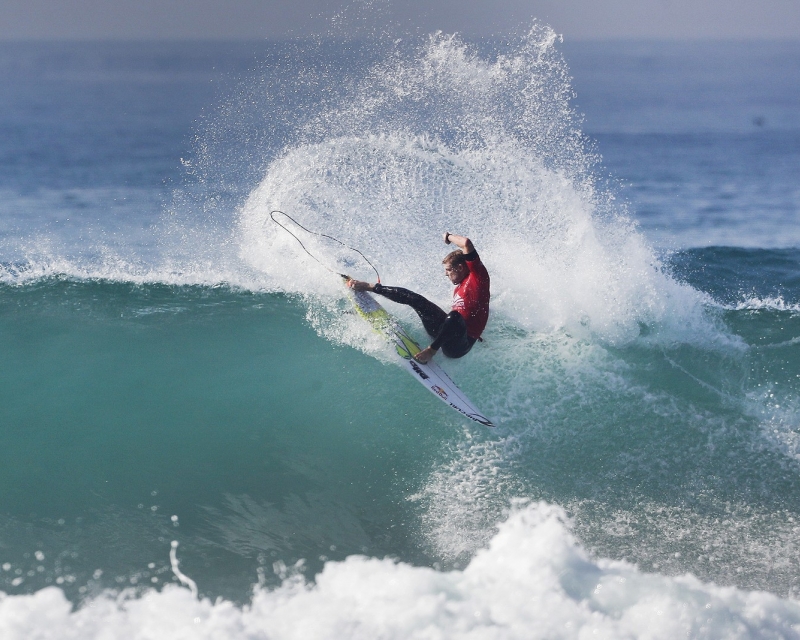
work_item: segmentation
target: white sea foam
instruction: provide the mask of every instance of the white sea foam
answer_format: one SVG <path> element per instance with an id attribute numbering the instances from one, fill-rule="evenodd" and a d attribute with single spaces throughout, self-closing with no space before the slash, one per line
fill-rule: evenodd
<path id="1" fill-rule="evenodd" d="M 591 559 L 571 535 L 562 509 L 542 503 L 519 507 L 501 526 L 487 548 L 479 552 L 464 569 L 444 572 L 383 559 L 352 556 L 341 562 L 328 562 L 312 584 L 290 575 L 277 590 L 255 587 L 251 603 L 241 608 L 224 600 L 195 599 L 189 590 L 172 586 L 135 597 L 129 592 L 118 595 L 108 593 L 88 601 L 75 611 L 59 589 L 50 587 L 31 595 L 0 598 L 0 636 L 7 640 L 96 639 L 200 639 L 229 640 L 286 639 L 465 638 L 475 639 L 590 638 L 800 638 L 800 603 L 794 600 L 703 583 L 690 575 L 673 578 L 644 573 L 628 563 Z"/>
<path id="2" fill-rule="evenodd" d="M 751 297 L 746 299 L 734 305 L 727 307 L 735 310 L 754 311 L 766 310 L 785 311 L 796 313 L 800 313 L 800 304 L 796 303 L 787 303 L 781 295 L 776 297 L 765 297 L 767 298 Z"/>
<path id="3" fill-rule="evenodd" d="M 22 249 L 21 258 L 12 262 L 0 263 L 0 283 L 15 286 L 21 286 L 50 278 L 63 278 L 76 281 L 93 281 L 100 280 L 138 284 L 163 284 L 181 286 L 228 286 L 244 290 L 262 292 L 276 290 L 262 274 L 243 267 L 236 261 L 227 260 L 225 255 L 196 254 L 190 259 L 168 256 L 153 260 L 101 245 L 96 245 L 84 255 L 73 255 L 58 246 L 50 239 L 38 239 L 27 244 Z"/>

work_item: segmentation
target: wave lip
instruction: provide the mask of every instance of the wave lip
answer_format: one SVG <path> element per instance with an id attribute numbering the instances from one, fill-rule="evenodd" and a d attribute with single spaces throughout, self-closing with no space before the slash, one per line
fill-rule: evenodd
<path id="1" fill-rule="evenodd" d="M 786 302 L 782 296 L 760 298 L 758 297 L 750 297 L 734 305 L 726 307 L 736 311 L 759 311 L 763 310 L 780 311 L 788 311 L 794 314 L 800 313 L 800 303 L 796 303 Z"/>
<path id="2" fill-rule="evenodd" d="M 703 583 L 690 575 L 672 577 L 644 573 L 624 561 L 592 560 L 571 535 L 565 512 L 556 506 L 541 503 L 517 506 L 486 549 L 480 551 L 463 571 L 441 572 L 384 559 L 352 556 L 341 562 L 329 562 L 311 585 L 295 574 L 274 591 L 255 586 L 252 602 L 241 609 L 224 600 L 196 600 L 188 590 L 172 586 L 134 598 L 130 592 L 104 594 L 73 613 L 61 590 L 51 586 L 32 595 L 0 598 L 0 635 L 9 640 L 52 638 L 52 629 L 60 629 L 57 637 L 106 638 L 322 639 L 345 638 L 489 638 L 493 640 L 543 638 L 800 638 L 800 603 L 761 592 L 750 592 Z"/>

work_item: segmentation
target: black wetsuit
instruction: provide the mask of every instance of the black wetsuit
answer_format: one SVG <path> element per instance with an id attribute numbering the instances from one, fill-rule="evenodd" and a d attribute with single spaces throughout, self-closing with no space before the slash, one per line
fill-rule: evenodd
<path id="1" fill-rule="evenodd" d="M 398 303 L 410 306 L 418 314 L 427 333 L 434 339 L 430 346 L 436 350 L 441 349 L 444 355 L 451 358 L 459 358 L 467 354 L 477 340 L 468 336 L 466 323 L 462 315 L 456 311 L 446 312 L 439 307 L 422 296 L 407 289 L 376 284 L 373 289 L 374 292 Z"/>

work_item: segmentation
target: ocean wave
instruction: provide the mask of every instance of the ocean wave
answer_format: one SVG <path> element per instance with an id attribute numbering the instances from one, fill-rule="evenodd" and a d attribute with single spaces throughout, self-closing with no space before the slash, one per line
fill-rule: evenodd
<path id="1" fill-rule="evenodd" d="M 279 589 L 255 586 L 250 603 L 241 608 L 225 600 L 196 599 L 189 590 L 172 585 L 140 594 L 107 592 L 85 602 L 75 611 L 60 589 L 52 586 L 30 595 L 0 598 L 0 631 L 7 640 L 33 640 L 49 638 L 159 639 L 168 638 L 230 640 L 282 639 L 481 638 L 504 640 L 539 638 L 787 638 L 800 637 L 800 603 L 769 594 L 704 583 L 689 575 L 674 577 L 644 573 L 629 563 L 591 558 L 570 533 L 568 520 L 560 507 L 539 503 L 516 507 L 485 549 L 479 551 L 464 569 L 445 572 L 386 559 L 352 556 L 341 562 L 330 561 L 311 583 L 277 563 L 274 569 L 285 577 Z"/>
<path id="2" fill-rule="evenodd" d="M 31 286 L 43 282 L 55 280 L 66 280 L 76 282 L 86 282 L 103 281 L 123 284 L 144 285 L 223 287 L 261 293 L 276 292 L 275 287 L 258 273 L 229 267 L 211 260 L 188 263 L 171 262 L 155 263 L 127 258 L 111 253 L 89 259 L 83 259 L 53 253 L 33 255 L 17 261 L 0 263 L 0 285 L 13 286 Z"/>

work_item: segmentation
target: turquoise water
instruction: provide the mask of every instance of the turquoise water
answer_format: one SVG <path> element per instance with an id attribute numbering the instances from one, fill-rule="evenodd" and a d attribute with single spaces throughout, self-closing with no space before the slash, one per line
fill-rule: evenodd
<path id="1" fill-rule="evenodd" d="M 798 609 L 800 251 L 797 247 L 798 84 L 780 83 L 774 60 L 796 75 L 797 45 L 740 48 L 730 60 L 728 45 L 563 45 L 544 27 L 510 42 L 471 45 L 445 35 L 408 43 L 276 43 L 261 45 L 5 45 L 0 54 L 4 100 L 0 175 L 0 591 L 0 630 L 12 638 L 47 636 L 46 613 L 65 637 L 365 637 L 422 637 L 433 630 L 450 637 L 573 637 L 596 630 L 604 637 L 796 637 Z M 393 361 L 391 350 L 352 310 L 340 282 L 268 219 L 276 208 L 365 252 L 386 283 L 412 287 L 445 305 L 451 291 L 440 270 L 443 228 L 471 236 L 492 276 L 492 316 L 483 342 L 466 358 L 441 365 L 498 428 L 471 424 L 428 393 Z M 303 235 L 308 249 L 330 268 L 370 278 L 369 267 L 336 244 Z M 409 310 L 387 306 L 415 337 L 425 337 Z M 699 103 L 673 90 L 680 79 L 709 92 Z M 182 574 L 196 582 L 199 599 L 180 583 Z M 169 560 L 174 540 L 180 569 Z"/>
<path id="2" fill-rule="evenodd" d="M 476 365 L 449 367 L 471 397 L 498 417 L 498 431 L 477 430 L 420 389 L 402 369 L 323 338 L 309 326 L 304 301 L 282 294 L 256 293 L 221 287 L 145 285 L 52 278 L 2 289 L 2 331 L 7 340 L 3 366 L 4 448 L 3 481 L 4 543 L 14 567 L 44 566 L 23 583 L 29 590 L 72 575 L 76 586 L 113 587 L 119 577 L 127 583 L 156 561 L 163 574 L 166 547 L 176 535 L 194 578 L 228 597 L 243 599 L 251 584 L 253 568 L 277 557 L 289 564 L 306 557 L 310 572 L 320 569 L 320 556 L 340 559 L 352 554 L 392 555 L 413 563 L 458 566 L 484 539 L 512 497 L 529 496 L 569 507 L 583 541 L 603 555 L 635 560 L 641 567 L 680 573 L 690 561 L 701 578 L 793 593 L 797 573 L 784 545 L 791 545 L 797 481 L 792 462 L 798 453 L 791 422 L 800 372 L 796 359 L 798 320 L 792 308 L 719 309 L 720 344 L 654 343 L 648 330 L 630 344 L 602 346 L 560 331 L 548 337 L 502 325 L 490 332 Z M 730 255 L 712 260 L 706 251 L 684 256 L 684 267 L 723 267 Z M 721 544 L 735 566 L 711 564 L 706 546 Z M 33 546 L 54 562 L 37 563 L 25 557 Z M 744 549 L 734 542 L 741 534 L 748 538 Z M 105 577 L 90 578 L 98 567 Z"/>
<path id="3" fill-rule="evenodd" d="M 6 417 L 3 508 L 12 522 L 33 520 L 36 539 L 45 547 L 65 539 L 68 548 L 82 550 L 78 566 L 87 562 L 125 573 L 156 558 L 165 561 L 163 540 L 187 530 L 200 537 L 212 520 L 209 509 L 232 509 L 236 498 L 245 494 L 273 504 L 308 494 L 341 506 L 342 531 L 323 535 L 298 531 L 263 532 L 276 541 L 262 548 L 253 541 L 242 541 L 244 548 L 200 544 L 197 552 L 221 572 L 242 553 L 273 550 L 302 557 L 335 543 L 351 554 L 368 545 L 390 554 L 393 535 L 380 535 L 374 544 L 358 524 L 349 532 L 347 514 L 368 506 L 381 532 L 401 523 L 385 511 L 396 473 L 377 469 L 425 464 L 408 448 L 428 439 L 408 416 L 408 401 L 385 393 L 388 381 L 376 381 L 386 366 L 320 340 L 304 321 L 302 306 L 280 295 L 240 293 L 217 289 L 52 281 L 21 290 L 4 290 L 3 331 L 13 346 L 5 352 L 2 406 Z M 117 548 L 98 553 L 94 545 L 118 543 L 118 526 L 132 527 L 122 555 Z M 351 419 L 367 399 L 384 395 L 384 399 L 359 422 Z M 29 545 L 31 527 L 20 522 L 6 532 Z M 387 372 L 400 389 L 414 394 L 401 370 Z M 251 575 L 242 576 L 239 590 L 248 590 Z M 41 581 L 56 577 L 50 567 Z M 179 513 L 179 531 L 170 520 Z M 89 529 L 92 540 L 82 539 Z"/>

